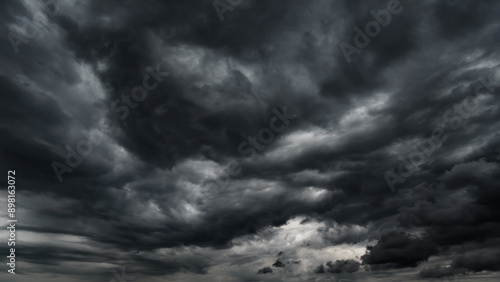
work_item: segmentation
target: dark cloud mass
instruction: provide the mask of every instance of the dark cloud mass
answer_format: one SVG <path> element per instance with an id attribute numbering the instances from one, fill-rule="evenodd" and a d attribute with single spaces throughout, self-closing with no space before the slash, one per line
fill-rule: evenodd
<path id="1" fill-rule="evenodd" d="M 429 257 L 437 252 L 436 248 L 433 243 L 426 238 L 412 238 L 407 234 L 403 233 L 389 232 L 391 233 L 383 234 L 375 246 L 367 246 L 367 253 L 361 257 L 363 263 L 376 268 L 393 268 L 414 267 L 421 262 L 427 260 Z"/>
<path id="2" fill-rule="evenodd" d="M 500 107 L 499 2 L 486 0 L 268 1 L 247 0 L 183 1 L 8 1 L 0 2 L 1 65 L 0 78 L 0 172 L 16 171 L 16 275 L 9 273 L 9 222 L 2 226 L 3 281 L 339 281 L 406 281 L 455 278 L 467 281 L 498 281 L 500 277 L 500 165 Z M 8 182 L 3 183 L 1 216 L 9 220 Z"/>
<path id="3" fill-rule="evenodd" d="M 322 264 L 316 268 L 315 272 L 318 273 L 323 273 L 327 272 L 334 273 L 353 273 L 359 270 L 360 266 L 360 262 L 350 259 L 348 260 L 338 260 L 333 263 L 332 261 L 328 261 L 326 264 L 327 267 L 323 266 L 323 264 Z"/>

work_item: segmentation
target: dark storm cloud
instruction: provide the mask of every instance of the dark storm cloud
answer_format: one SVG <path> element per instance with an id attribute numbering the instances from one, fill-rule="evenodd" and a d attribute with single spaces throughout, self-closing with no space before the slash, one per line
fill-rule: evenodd
<path id="1" fill-rule="evenodd" d="M 469 0 L 462 1 L 445 1 L 437 3 L 434 9 L 434 15 L 441 33 L 445 37 L 456 37 L 468 32 L 472 32 L 489 24 L 493 15 L 489 9 L 491 8 L 492 1 L 484 1 L 476 2 Z"/>
<path id="2" fill-rule="evenodd" d="M 315 269 L 316 274 L 317 273 L 323 273 L 327 272 L 340 274 L 341 273 L 353 273 L 359 270 L 360 266 L 360 263 L 354 260 L 348 259 L 350 260 L 338 260 L 334 262 L 330 261 L 329 260 L 326 264 L 326 269 L 322 264 Z"/>
<path id="3" fill-rule="evenodd" d="M 271 270 L 273 269 L 269 267 L 265 267 L 263 268 L 259 270 L 258 270 L 257 274 L 263 274 L 270 273 L 274 272 Z"/>
<path id="4" fill-rule="evenodd" d="M 413 238 L 407 234 L 403 233 L 391 232 L 381 236 L 380 240 L 373 246 L 368 246 L 366 254 L 361 257 L 363 264 L 367 264 L 373 269 L 415 267 L 420 263 L 427 260 L 432 255 L 437 253 L 437 248 L 428 238 Z"/>
<path id="5" fill-rule="evenodd" d="M 172 256 L 182 256 L 180 261 L 147 256 L 165 249 L 188 247 L 228 251 L 238 247 L 233 240 L 273 227 L 283 226 L 297 214 L 325 223 L 317 232 L 320 241 L 333 246 L 378 240 L 362 259 L 374 270 L 411 267 L 466 243 L 478 248 L 497 245 L 498 229 L 499 168 L 496 150 L 499 146 L 499 108 L 498 4 L 494 1 L 400 1 L 403 8 L 349 64 L 338 46 L 342 42 L 353 43 L 355 26 L 362 28 L 374 19 L 371 11 L 386 9 L 388 1 L 244 1 L 220 20 L 210 1 L 95 1 L 79 4 L 60 3 L 58 15 L 49 19 L 47 30 L 20 47 L 17 56 L 6 38 L 1 42 L 1 58 L 4 67 L 0 74 L 2 128 L 0 168 L 20 170 L 19 185 L 23 187 L 21 208 L 26 211 L 25 230 L 34 236 L 68 236 L 110 248 L 109 253 L 60 247 L 50 254 L 48 265 L 57 266 L 69 261 L 130 263 L 153 275 L 173 274 L 183 270 L 206 275 L 211 261 L 184 248 Z M 238 151 L 238 146 L 269 125 L 272 109 L 285 107 L 298 116 L 268 144 L 252 158 Z M 396 184 L 392 194 L 384 175 L 415 153 L 421 141 L 432 136 L 436 128 L 444 130 L 446 137 L 414 172 Z M 103 139 L 60 184 L 50 164 L 56 161 L 66 165 L 67 146 L 76 150 L 80 141 L 88 139 L 82 130 L 101 132 Z M 38 8 L 16 2 L 2 2 L 2 35 L 22 24 L 19 17 L 30 17 Z M 169 74 L 140 103 L 129 96 L 156 67 Z M 497 271 L 494 254 L 479 258 L 457 257 L 452 264 L 457 269 Z M 242 172 L 231 177 L 228 185 L 214 195 L 204 188 L 233 162 L 238 164 Z M 337 260 L 323 267 L 323 272 L 344 273 L 358 268 L 354 260 Z M 35 265 L 47 249 L 34 244 L 22 256 Z M 432 267 L 420 273 L 422 277 L 444 277 L 457 271 Z M 483 84 L 473 111 L 456 109 Z M 114 130 L 98 126 L 106 116 L 116 125 Z M 133 103 L 126 118 L 120 119 L 128 96 Z M 415 230 L 426 234 L 422 239 L 411 237 Z M 233 265 L 249 264 L 248 259 L 237 259 Z M 270 241 L 276 235 L 272 232 L 261 239 Z"/>
<path id="6" fill-rule="evenodd" d="M 496 271 L 500 270 L 500 253 L 487 252 L 480 253 L 460 256 L 454 259 L 452 263 L 452 267 L 456 269 L 465 268 L 469 270 L 474 272 L 478 272 L 486 270 L 492 271 Z"/>
<path id="7" fill-rule="evenodd" d="M 1 140 L 3 148 L 12 148 L 8 151 L 1 155 L 4 161 L 14 167 L 23 166 L 27 168 L 28 176 L 36 178 L 43 179 L 51 176 L 50 167 L 46 167 L 44 160 L 51 157 L 51 153 L 47 152 L 44 145 L 36 140 L 56 139 L 58 135 L 58 131 L 66 125 L 66 116 L 57 106 L 57 101 L 49 96 L 42 93 L 37 97 L 32 97 L 25 87 L 15 85 L 8 77 L 0 76 L 0 86 L 4 92 L 3 98 L 5 103 L 2 103 L 1 110 L 2 127 L 10 129 L 11 135 L 6 131 L 2 131 L 2 136 Z M 53 125 L 46 130 L 32 131 L 36 128 L 43 128 L 48 124 Z M 27 110 L 32 115 L 25 115 Z M 9 106 L 16 105 L 16 107 Z M 33 173 L 37 175 L 30 175 Z"/>

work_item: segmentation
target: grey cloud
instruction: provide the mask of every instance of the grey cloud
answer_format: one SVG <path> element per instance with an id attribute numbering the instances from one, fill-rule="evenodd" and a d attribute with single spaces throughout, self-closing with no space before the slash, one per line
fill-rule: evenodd
<path id="1" fill-rule="evenodd" d="M 244 1 L 220 21 L 211 1 L 151 2 L 109 0 L 80 3 L 59 2 L 59 13 L 48 21 L 47 31 L 21 45 L 17 56 L 5 35 L 33 16 L 31 4 L 6 1 L 0 4 L 2 43 L 0 81 L 2 91 L 0 169 L 19 171 L 19 209 L 25 219 L 22 232 L 30 241 L 22 255 L 28 272 L 34 269 L 40 273 L 85 276 L 85 271 L 61 267 L 65 261 L 88 263 L 89 272 L 101 263 L 138 265 L 132 270 L 161 279 L 194 280 L 221 274 L 225 280 L 255 281 L 256 270 L 276 262 L 276 256 L 259 266 L 247 266 L 262 254 L 231 254 L 246 244 L 238 242 L 259 235 L 263 242 L 271 242 L 277 230 L 299 215 L 310 219 L 300 226 L 322 223 L 310 247 L 318 253 L 341 246 L 353 249 L 369 241 L 371 245 L 362 260 L 373 271 L 348 273 L 354 277 L 387 277 L 396 268 L 404 281 L 418 264 L 466 244 L 475 250 L 498 246 L 498 189 L 499 107 L 498 4 L 494 1 L 401 1 L 404 11 L 391 17 L 391 21 L 349 65 L 338 45 L 353 40 L 355 26 L 363 27 L 374 18 L 371 12 L 386 8 L 389 1 Z M 285 109 L 299 115 L 262 150 L 255 148 L 255 158 L 238 152 L 238 146 L 269 125 L 273 109 Z M 87 137 L 81 131 L 100 130 L 104 139 L 60 183 L 51 166 L 54 161 L 66 164 L 67 146 L 74 149 Z M 447 137 L 391 191 L 384 176 L 388 170 L 398 172 L 400 163 L 423 150 L 419 145 L 439 128 Z M 496 276 L 496 255 L 475 256 L 452 254 L 456 268 L 424 270 L 422 278 L 455 274 L 455 269 L 468 269 L 472 278 L 480 269 Z M 44 262 L 45 236 L 68 236 L 110 250 L 102 257 L 94 249 L 55 247 Z M 139 103 L 128 96 L 158 64 L 160 71 L 171 73 Z M 330 265 L 323 265 L 323 272 L 345 273 L 357 269 L 355 261 L 329 256 Z M 235 270 L 212 264 L 210 258 L 191 253 L 198 249 L 205 255 L 213 250 L 232 256 Z M 242 169 L 216 194 L 207 188 L 235 163 Z M 306 258 L 300 257 L 301 249 L 292 254 L 303 262 L 295 265 L 279 258 L 286 268 L 315 275 Z M 478 103 L 467 112 L 464 105 L 474 93 Z M 114 123 L 114 130 L 101 126 L 105 117 Z M 276 279 L 279 269 L 258 278 Z M 128 109 L 127 119 L 122 117 L 124 104 Z M 426 235 L 422 238 L 411 237 L 416 232 Z"/>

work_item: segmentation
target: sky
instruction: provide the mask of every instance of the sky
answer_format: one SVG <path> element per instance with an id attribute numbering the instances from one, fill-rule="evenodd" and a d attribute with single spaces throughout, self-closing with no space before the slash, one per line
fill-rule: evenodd
<path id="1" fill-rule="evenodd" d="M 490 0 L 385 0 L 377 1 L 330 0 L 297 1 L 229 0 L 140 1 L 10 0 L 0 2 L 0 91 L 0 172 L 5 175 L 0 198 L 2 270 L 0 280 L 25 282 L 140 281 L 500 281 L 500 134 L 500 54 L 496 51 L 500 42 L 500 2 Z M 7 241 L 15 235 L 15 247 Z"/>

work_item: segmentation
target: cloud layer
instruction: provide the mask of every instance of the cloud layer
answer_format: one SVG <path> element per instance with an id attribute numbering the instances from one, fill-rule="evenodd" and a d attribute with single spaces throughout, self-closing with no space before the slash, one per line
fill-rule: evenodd
<path id="1" fill-rule="evenodd" d="M 231 281 L 325 279 L 413 280 L 454 276 L 494 281 L 499 278 L 500 226 L 499 201 L 500 57 L 497 53 L 500 5 L 494 1 L 226 1 L 111 1 L 61 2 L 0 2 L 2 25 L 0 87 L 2 91 L 0 165 L 3 171 L 16 169 L 19 225 L 19 281 L 108 281 L 123 268 L 138 281 Z M 346 58 L 342 42 L 360 49 Z M 370 39 L 362 49 L 357 42 Z"/>

